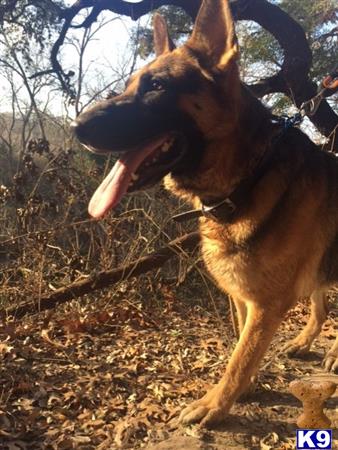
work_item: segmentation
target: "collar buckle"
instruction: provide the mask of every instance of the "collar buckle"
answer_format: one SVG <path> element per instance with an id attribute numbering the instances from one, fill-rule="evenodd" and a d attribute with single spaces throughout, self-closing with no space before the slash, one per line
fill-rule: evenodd
<path id="1" fill-rule="evenodd" d="M 173 220 L 179 223 L 198 218 L 203 217 L 213 220 L 220 221 L 228 221 L 237 208 L 234 202 L 230 198 L 226 198 L 220 202 L 212 205 L 204 205 L 203 203 L 201 209 L 187 211 L 173 216 Z"/>
<path id="2" fill-rule="evenodd" d="M 210 205 L 208 206 L 203 204 L 201 210 L 204 217 L 211 219 L 221 220 L 228 219 L 233 214 L 236 209 L 236 204 L 229 198 L 227 198 L 216 204 Z"/>

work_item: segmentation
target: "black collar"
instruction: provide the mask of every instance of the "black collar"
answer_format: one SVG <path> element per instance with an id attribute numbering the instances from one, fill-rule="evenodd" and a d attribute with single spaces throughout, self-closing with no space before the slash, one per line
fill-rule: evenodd
<path id="1" fill-rule="evenodd" d="M 173 216 L 173 220 L 177 222 L 183 222 L 202 217 L 214 220 L 221 223 L 228 223 L 234 219 L 239 209 L 246 204 L 249 196 L 253 188 L 268 170 L 271 166 L 277 152 L 274 151 L 276 144 L 285 133 L 294 124 L 289 124 L 283 121 L 283 118 L 274 119 L 274 124 L 278 123 L 282 125 L 282 129 L 279 128 L 279 132 L 272 139 L 266 150 L 253 171 L 249 176 L 240 182 L 228 196 L 227 198 L 217 199 L 212 202 L 202 202 L 202 206 L 201 209 L 192 210 Z"/>

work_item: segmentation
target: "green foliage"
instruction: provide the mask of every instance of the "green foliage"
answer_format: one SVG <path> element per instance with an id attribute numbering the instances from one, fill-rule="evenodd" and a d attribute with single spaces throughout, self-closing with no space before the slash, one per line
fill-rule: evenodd
<path id="1" fill-rule="evenodd" d="M 273 75 L 281 67 L 283 60 L 283 51 L 276 39 L 265 30 L 253 22 L 245 21 L 237 23 L 236 30 L 240 46 L 240 67 L 244 76 L 246 76 L 252 80 L 257 81 L 262 78 Z"/>
<path id="2" fill-rule="evenodd" d="M 306 33 L 310 47 L 313 53 L 313 65 L 311 71 L 312 77 L 320 81 L 322 77 L 329 73 L 337 63 L 338 59 L 338 33 L 337 29 L 338 21 L 338 13 L 336 0 L 318 0 L 314 1 L 302 0 L 281 0 L 281 7 L 302 26 Z"/>
<path id="3" fill-rule="evenodd" d="M 58 30 L 60 26 L 59 17 L 59 8 L 64 4 L 63 0 L 6 0 L 0 8 L 0 30 L 6 37 L 11 46 L 13 52 L 19 52 L 23 54 L 28 63 L 30 62 L 30 55 L 31 45 L 38 44 L 41 50 L 50 42 L 53 32 Z"/>
<path id="4" fill-rule="evenodd" d="M 338 47 L 337 43 L 338 37 L 337 27 L 338 15 L 335 0 L 317 0 L 314 2 L 306 0 L 281 0 L 272 2 L 277 4 L 294 19 L 301 25 L 305 32 L 313 55 L 313 64 L 311 70 L 310 76 L 318 82 L 326 75 L 331 72 L 338 59 Z M 282 64 L 283 60 L 283 52 L 277 41 L 266 31 L 255 24 L 248 22 L 238 24 L 238 32 L 241 44 L 242 60 L 246 64 L 257 64 L 264 65 L 265 71 L 264 76 L 268 76 L 272 74 L 270 69 L 276 68 Z"/>

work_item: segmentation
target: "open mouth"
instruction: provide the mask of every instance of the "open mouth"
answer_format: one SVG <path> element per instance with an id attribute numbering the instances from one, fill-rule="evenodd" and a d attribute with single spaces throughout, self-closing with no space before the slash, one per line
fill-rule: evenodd
<path id="1" fill-rule="evenodd" d="M 179 163 L 186 153 L 185 138 L 181 135 L 167 134 L 154 139 L 141 147 L 123 153 L 95 192 L 90 201 L 88 209 L 89 213 L 92 217 L 99 218 L 103 216 L 108 210 L 115 207 L 126 193 L 153 185 L 165 176 L 174 167 Z"/>

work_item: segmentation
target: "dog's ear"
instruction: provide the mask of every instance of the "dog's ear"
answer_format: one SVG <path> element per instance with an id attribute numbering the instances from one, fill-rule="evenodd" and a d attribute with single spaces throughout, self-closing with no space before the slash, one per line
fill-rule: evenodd
<path id="1" fill-rule="evenodd" d="M 238 46 L 235 31 L 235 27 L 228 0 L 203 0 L 197 17 L 195 23 L 194 29 L 191 38 L 187 41 L 187 46 L 193 49 L 201 61 L 202 64 L 207 66 L 223 68 L 232 60 L 236 59 L 238 55 Z"/>
<path id="2" fill-rule="evenodd" d="M 175 46 L 169 35 L 166 22 L 164 18 L 160 14 L 156 13 L 153 19 L 153 30 L 154 42 L 155 52 L 157 57 L 164 53 L 172 51 L 175 47 Z"/>

